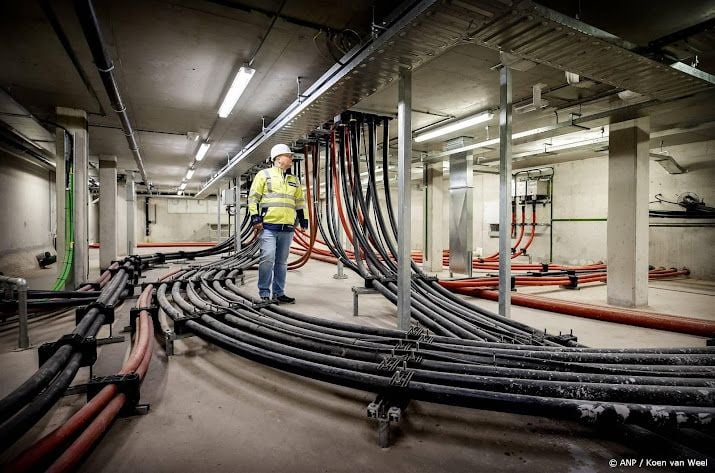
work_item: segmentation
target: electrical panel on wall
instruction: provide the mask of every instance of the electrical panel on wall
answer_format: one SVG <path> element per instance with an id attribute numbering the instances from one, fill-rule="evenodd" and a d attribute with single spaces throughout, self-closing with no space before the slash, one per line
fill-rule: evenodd
<path id="1" fill-rule="evenodd" d="M 528 202 L 545 204 L 551 201 L 551 187 L 553 180 L 553 171 L 550 167 L 517 172 L 513 175 L 512 188 L 512 199 L 517 202 L 522 203 Z"/>
<path id="2" fill-rule="evenodd" d="M 225 206 L 228 205 L 237 205 L 240 201 L 240 193 L 238 187 L 231 187 L 233 188 L 223 189 L 221 199 L 221 204 Z"/>
<path id="3" fill-rule="evenodd" d="M 550 180 L 545 180 L 539 179 L 537 180 L 530 180 L 526 181 L 526 190 L 525 195 L 531 199 L 529 200 L 539 200 L 547 198 L 549 195 L 549 188 Z"/>

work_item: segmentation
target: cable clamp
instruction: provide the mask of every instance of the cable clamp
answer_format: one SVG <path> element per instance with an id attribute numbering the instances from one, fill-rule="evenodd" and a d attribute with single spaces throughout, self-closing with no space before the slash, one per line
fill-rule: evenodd
<path id="1" fill-rule="evenodd" d="M 83 337 L 76 333 L 63 335 L 55 342 L 50 342 L 42 344 L 38 347 L 39 366 L 41 367 L 46 361 L 54 355 L 59 348 L 65 345 L 71 345 L 74 352 L 81 352 L 80 367 L 92 366 L 97 361 L 97 341 L 95 337 Z"/>
<path id="2" fill-rule="evenodd" d="M 410 339 L 416 339 L 420 337 L 425 331 L 422 327 L 417 325 L 412 325 L 409 329 L 406 334 L 407 338 Z"/>
<path id="3" fill-rule="evenodd" d="M 412 277 L 414 277 L 414 279 L 418 279 L 422 280 L 426 282 L 438 282 L 439 278 L 436 276 L 424 275 L 420 275 L 416 274 Z"/>
<path id="4" fill-rule="evenodd" d="M 571 342 L 578 342 L 578 337 L 573 335 L 573 329 L 567 334 L 562 334 L 560 331 L 558 336 L 554 335 L 549 335 L 543 338 L 563 345 L 567 345 Z"/>
<path id="5" fill-rule="evenodd" d="M 578 277 L 575 273 L 574 271 L 567 271 L 569 282 L 568 284 L 561 285 L 558 287 L 565 289 L 578 289 L 579 278 Z"/>
<path id="6" fill-rule="evenodd" d="M 136 320 L 140 315 L 142 311 L 146 311 L 151 318 L 155 324 L 158 323 L 159 307 L 154 305 L 152 305 L 145 307 L 136 307 L 130 309 L 130 321 L 131 333 L 134 333 L 136 330 Z"/>
<path id="7" fill-rule="evenodd" d="M 125 394 L 126 400 L 120 411 L 121 416 L 135 415 L 139 406 L 141 379 L 137 373 L 130 373 L 128 374 L 114 375 L 102 377 L 94 377 L 90 379 L 87 385 L 87 401 L 90 401 L 108 385 L 112 385 L 116 386 L 120 393 Z M 148 410 L 148 405 L 143 405 L 143 409 Z"/>
<path id="8" fill-rule="evenodd" d="M 213 314 L 213 312 L 209 310 L 203 310 L 201 311 L 196 311 L 192 313 L 183 315 L 183 316 L 173 319 L 173 325 L 174 331 L 176 335 L 183 335 L 191 332 L 186 326 L 187 322 L 194 321 L 202 317 L 202 315 L 210 313 Z"/>
<path id="9" fill-rule="evenodd" d="M 377 368 L 378 371 L 385 371 L 392 372 L 396 371 L 398 367 L 401 363 L 405 361 L 405 356 L 386 355 L 378 365 Z"/>
<path id="10" fill-rule="evenodd" d="M 79 325 L 82 320 L 91 310 L 96 310 L 100 315 L 104 315 L 104 319 L 101 325 L 110 325 L 114 323 L 115 319 L 115 306 L 111 304 L 107 304 L 96 301 L 84 306 L 77 307 L 75 313 L 76 325 Z"/>
<path id="11" fill-rule="evenodd" d="M 195 255 L 191 254 L 193 253 L 188 253 L 185 251 L 182 250 L 178 251 L 179 255 L 180 255 L 180 259 L 185 259 L 189 261 L 191 261 L 195 260 Z"/>
<path id="12" fill-rule="evenodd" d="M 425 344 L 429 344 L 433 343 L 434 339 L 434 336 L 431 336 L 427 333 L 423 333 L 417 341 L 417 350 L 419 350 L 419 344 L 421 343 Z"/>

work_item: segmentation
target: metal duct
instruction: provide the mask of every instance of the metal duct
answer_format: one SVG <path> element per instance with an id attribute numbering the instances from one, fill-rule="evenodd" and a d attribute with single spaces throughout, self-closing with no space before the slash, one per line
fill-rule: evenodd
<path id="1" fill-rule="evenodd" d="M 114 65 L 106 49 L 93 4 L 91 0 L 75 0 L 75 7 L 86 39 L 101 79 L 111 103 L 113 109 L 118 115 L 128 144 L 146 187 L 151 188 L 151 183 L 146 173 L 136 138 L 127 111 L 120 94 L 118 84 L 114 74 Z"/>
<path id="2" fill-rule="evenodd" d="M 470 39 L 475 43 L 529 60 L 583 76 L 617 87 L 630 90 L 660 100 L 667 100 L 694 94 L 712 88 L 715 80 L 713 76 L 678 62 L 670 66 L 645 57 L 635 52 L 636 46 L 608 33 L 530 1 L 526 1 L 492 21 L 475 27 L 469 33 Z M 480 3 L 476 0 L 471 3 Z"/>
<path id="3" fill-rule="evenodd" d="M 256 137 L 206 184 L 196 196 L 200 196 L 216 185 L 227 175 L 238 175 L 265 159 L 271 146 L 280 142 L 289 143 L 298 139 L 374 93 L 387 87 L 397 78 L 400 67 L 414 68 L 438 56 L 460 42 L 470 27 L 477 27 L 508 11 L 510 5 L 484 0 L 451 3 L 432 0 L 422 0 L 401 11 L 397 16 L 385 22 L 386 30 L 374 40 L 351 51 L 304 92 L 302 101 L 295 101 L 260 134 Z"/>
<path id="4" fill-rule="evenodd" d="M 472 276 L 473 220 L 473 209 L 474 205 L 473 192 L 473 156 L 471 152 L 460 152 L 450 156 L 449 219 L 449 269 L 451 273 L 465 274 L 470 277 Z M 471 142 L 469 138 L 462 137 L 449 141 L 447 147 L 461 147 Z"/>
<path id="5" fill-rule="evenodd" d="M 376 39 L 350 52 L 305 92 L 302 102 L 295 101 L 260 134 L 256 137 L 209 181 L 196 196 L 201 196 L 227 175 L 239 175 L 265 159 L 271 146 L 278 143 L 295 141 L 364 99 L 388 86 L 394 81 L 401 65 L 414 69 L 466 40 L 507 53 L 522 59 L 548 65 L 557 69 L 574 73 L 620 88 L 629 89 L 659 100 L 667 100 L 697 93 L 712 88 L 715 77 L 678 63 L 672 67 L 647 58 L 631 50 L 636 46 L 607 33 L 529 1 L 519 3 L 515 10 L 511 1 L 497 2 L 490 0 L 462 0 L 450 2 L 423 0 L 401 12 L 397 18 L 387 22 L 387 29 Z"/>

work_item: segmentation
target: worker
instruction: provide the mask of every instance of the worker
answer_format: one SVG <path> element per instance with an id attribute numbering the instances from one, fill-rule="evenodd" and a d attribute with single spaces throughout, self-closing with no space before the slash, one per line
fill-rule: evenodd
<path id="1" fill-rule="evenodd" d="M 260 240 L 261 253 L 259 267 L 258 289 L 260 298 L 265 302 L 273 300 L 279 303 L 294 303 L 296 299 L 286 295 L 285 290 L 288 256 L 296 222 L 305 230 L 308 226 L 308 221 L 304 215 L 305 201 L 301 185 L 297 177 L 290 173 L 294 155 L 286 144 L 278 144 L 272 147 L 270 155 L 274 167 L 260 171 L 253 180 L 248 198 L 248 206 L 254 231 Z"/>

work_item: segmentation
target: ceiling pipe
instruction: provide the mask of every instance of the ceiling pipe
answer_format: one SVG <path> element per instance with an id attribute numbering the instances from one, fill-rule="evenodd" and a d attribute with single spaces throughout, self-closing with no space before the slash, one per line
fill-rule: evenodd
<path id="1" fill-rule="evenodd" d="M 128 144 L 145 185 L 150 189 L 152 184 L 147 175 L 136 138 L 127 112 L 119 91 L 118 83 L 114 75 L 114 65 L 106 49 L 93 4 L 91 0 L 75 0 L 74 4 L 86 39 L 99 74 L 111 103 L 113 109 L 118 115 Z"/>

